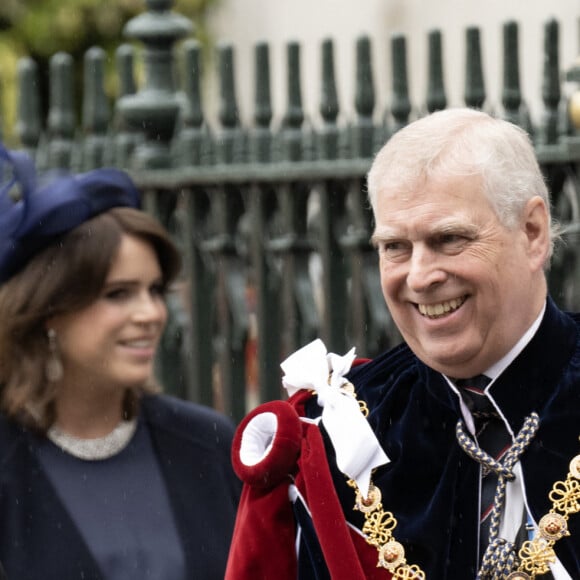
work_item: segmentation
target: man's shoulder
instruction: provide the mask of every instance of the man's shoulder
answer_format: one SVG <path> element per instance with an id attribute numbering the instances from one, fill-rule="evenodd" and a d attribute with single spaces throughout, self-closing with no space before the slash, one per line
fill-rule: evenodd
<path id="1" fill-rule="evenodd" d="M 406 400 L 426 381 L 428 370 L 404 342 L 367 362 L 353 367 L 347 377 L 354 386 L 357 396 L 363 400 L 372 408 L 387 401 Z"/>
<path id="2" fill-rule="evenodd" d="M 377 357 L 352 367 L 348 377 L 353 384 L 362 386 L 379 381 L 383 383 L 387 382 L 391 379 L 398 378 L 411 374 L 415 375 L 418 373 L 420 362 L 416 356 L 411 350 L 406 343 L 402 343 L 397 346 L 385 352 Z"/>

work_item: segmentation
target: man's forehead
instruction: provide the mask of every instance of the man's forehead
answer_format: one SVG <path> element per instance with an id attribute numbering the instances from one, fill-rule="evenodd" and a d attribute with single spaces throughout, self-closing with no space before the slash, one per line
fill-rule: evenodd
<path id="1" fill-rule="evenodd" d="M 430 192 L 434 190 L 446 192 L 452 200 L 457 191 L 468 192 L 470 198 L 486 198 L 483 188 L 483 179 L 481 175 L 473 173 L 451 174 L 435 169 L 428 171 L 419 171 L 415 173 L 403 175 L 391 168 L 388 174 L 384 174 L 376 190 L 376 201 L 385 201 L 389 203 L 393 200 L 409 204 L 422 203 L 424 196 L 430 197 Z"/>

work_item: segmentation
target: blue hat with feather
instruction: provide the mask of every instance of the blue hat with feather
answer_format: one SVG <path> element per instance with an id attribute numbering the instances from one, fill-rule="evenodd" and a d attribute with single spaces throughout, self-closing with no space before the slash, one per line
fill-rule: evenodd
<path id="1" fill-rule="evenodd" d="M 73 175 L 60 172 L 41 180 L 37 177 L 34 164 L 29 156 L 22 152 L 8 150 L 0 144 L 0 274 L 0 283 L 5 282 L 22 269 L 35 255 L 62 235 L 95 216 L 114 207 L 140 207 L 140 195 L 133 182 L 125 172 L 110 168 L 97 169 L 83 174 Z"/>

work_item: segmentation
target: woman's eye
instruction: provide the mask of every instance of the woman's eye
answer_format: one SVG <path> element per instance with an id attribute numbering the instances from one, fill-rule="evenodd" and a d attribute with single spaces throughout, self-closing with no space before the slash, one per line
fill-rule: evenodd
<path id="1" fill-rule="evenodd" d="M 121 288 L 117 288 L 119 289 L 114 289 L 110 290 L 105 293 L 105 298 L 112 300 L 121 300 L 127 297 L 129 293 L 127 289 Z"/>
<path id="2" fill-rule="evenodd" d="M 166 294 L 167 290 L 165 285 L 161 283 L 151 286 L 150 291 L 151 295 L 156 296 L 164 297 Z"/>

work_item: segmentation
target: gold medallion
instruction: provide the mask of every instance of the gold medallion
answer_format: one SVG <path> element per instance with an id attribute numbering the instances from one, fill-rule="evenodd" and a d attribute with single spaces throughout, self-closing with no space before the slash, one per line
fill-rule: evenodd
<path id="1" fill-rule="evenodd" d="M 569 465 L 570 474 L 576 479 L 580 479 L 580 455 L 576 455 L 571 461 Z"/>
<path id="2" fill-rule="evenodd" d="M 570 534 L 567 527 L 567 521 L 562 515 L 551 512 L 544 515 L 539 522 L 538 526 L 541 537 L 549 541 L 555 541 Z"/>
<path id="3" fill-rule="evenodd" d="M 369 487 L 368 495 L 367 498 L 364 498 L 361 492 L 357 489 L 356 495 L 355 508 L 356 509 L 364 513 L 369 513 L 377 509 L 381 501 L 382 497 L 381 490 L 372 484 Z"/>
<path id="4" fill-rule="evenodd" d="M 387 569 L 392 572 L 397 567 L 405 562 L 405 554 L 403 546 L 398 542 L 393 539 L 382 546 L 379 550 L 379 557 L 377 567 L 382 567 Z"/>

